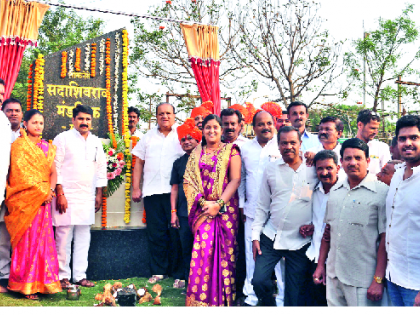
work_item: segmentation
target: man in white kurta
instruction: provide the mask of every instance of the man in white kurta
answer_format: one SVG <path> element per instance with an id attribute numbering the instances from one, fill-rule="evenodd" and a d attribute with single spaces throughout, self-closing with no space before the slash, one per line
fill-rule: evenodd
<path id="1" fill-rule="evenodd" d="M 281 157 L 274 128 L 275 125 L 273 117 L 268 112 L 260 112 L 254 115 L 253 127 L 256 137 L 242 146 L 241 151 L 242 164 L 241 173 L 241 183 L 238 189 L 239 197 L 239 207 L 245 218 L 244 231 L 245 229 L 245 247 L 246 269 L 246 277 L 244 285 L 243 292 L 246 297 L 245 301 L 246 305 L 256 306 L 259 301 L 253 289 L 252 282 L 255 265 L 252 249 L 252 225 L 254 221 L 255 214 L 262 177 L 266 166 L 269 162 Z M 276 299 L 276 306 L 283 306 L 284 292 L 284 287 L 282 273 L 279 262 L 275 268 L 277 280 L 278 293 Z"/>
<path id="2" fill-rule="evenodd" d="M 12 136 L 11 133 L 11 124 L 3 112 L 0 112 L 0 147 L 2 148 L 0 151 L 0 204 L 3 203 L 5 194 L 6 183 L 10 160 L 10 149 Z M 9 276 L 10 268 L 10 237 L 7 231 L 4 221 L 4 211 L 0 211 L 0 282 L 0 293 L 7 292 L 6 286 L 7 286 L 7 280 Z M 4 81 L 0 78 L 0 105 L 2 104 L 3 100 L 5 86 Z"/>
<path id="3" fill-rule="evenodd" d="M 106 167 L 106 159 L 101 140 L 90 132 L 91 121 L 93 114 L 91 108 L 79 105 L 73 111 L 73 119 L 74 129 L 63 132 L 54 139 L 53 144 L 57 146 L 55 161 L 57 172 L 57 209 L 52 213 L 53 224 L 56 228 L 56 243 L 59 266 L 59 277 L 64 288 L 71 277 L 71 270 L 69 265 L 71 255 L 73 260 L 73 282 L 86 286 L 93 286 L 91 282 L 86 280 L 86 272 L 88 265 L 88 254 L 90 243 L 90 225 L 95 224 L 95 212 L 100 209 L 102 197 L 102 187 L 107 186 Z M 71 245 L 74 240 L 73 253 L 71 253 Z"/>

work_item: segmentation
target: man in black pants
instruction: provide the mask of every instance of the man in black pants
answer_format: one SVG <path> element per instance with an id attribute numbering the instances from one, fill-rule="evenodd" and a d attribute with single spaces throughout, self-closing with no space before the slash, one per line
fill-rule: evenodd
<path id="1" fill-rule="evenodd" d="M 202 138 L 202 131 L 196 127 L 193 118 L 188 118 L 185 123 L 177 128 L 178 137 L 185 154 L 176 160 L 173 165 L 170 184 L 171 184 L 171 227 L 178 230 L 178 237 L 181 247 L 181 264 L 180 268 L 182 272 L 180 278 L 175 280 L 173 287 L 176 288 L 185 288 L 189 275 L 191 257 L 193 242 L 193 237 L 191 229 L 188 223 L 188 206 L 185 194 L 183 188 L 183 179 L 186 167 L 190 154 L 200 142 Z"/>
<path id="2" fill-rule="evenodd" d="M 261 306 L 276 306 L 271 279 L 272 272 L 281 258 L 285 257 L 285 289 L 284 306 L 305 306 L 305 286 L 306 276 L 310 266 L 310 262 L 306 255 L 306 251 L 310 244 L 310 237 L 305 238 L 299 234 L 299 226 L 310 224 L 312 219 L 311 198 L 317 179 L 314 167 L 307 167 L 305 157 L 300 153 L 301 137 L 299 130 L 291 126 L 285 126 L 278 131 L 278 143 L 282 158 L 268 164 L 264 172 L 261 185 L 252 229 L 253 251 L 255 261 L 255 268 L 252 283 Z"/>
<path id="3" fill-rule="evenodd" d="M 178 139 L 175 121 L 175 109 L 171 104 L 165 103 L 160 103 L 156 109 L 156 114 L 158 126 L 150 130 L 146 133 L 132 150 L 132 154 L 137 157 L 133 174 L 133 190 L 132 197 L 133 201 L 139 202 L 143 197 L 147 220 L 148 245 L 150 256 L 150 268 L 152 275 L 148 282 L 152 284 L 166 278 L 170 270 L 168 255 L 170 247 L 170 219 L 171 215 L 170 194 L 171 189 L 170 180 L 173 162 L 184 154 Z M 142 191 L 140 188 L 140 183 L 144 172 Z M 179 276 L 173 274 L 176 280 Z"/>

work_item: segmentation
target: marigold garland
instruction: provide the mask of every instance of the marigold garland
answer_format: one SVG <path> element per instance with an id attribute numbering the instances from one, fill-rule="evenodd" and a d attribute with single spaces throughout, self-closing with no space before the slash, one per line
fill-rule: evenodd
<path id="1" fill-rule="evenodd" d="M 92 43 L 91 46 L 91 76 L 93 79 L 96 75 L 96 55 L 97 45 L 96 43 Z"/>
<path id="2" fill-rule="evenodd" d="M 101 224 L 102 228 L 106 228 L 107 224 L 107 198 L 104 193 L 103 195 L 102 202 L 102 207 Z"/>
<path id="3" fill-rule="evenodd" d="M 65 78 L 67 73 L 67 67 L 66 69 L 67 61 L 67 53 L 68 52 L 64 51 L 63 50 L 62 55 L 61 62 L 62 60 L 61 69 L 61 78 Z"/>
<path id="4" fill-rule="evenodd" d="M 80 72 L 81 70 L 80 66 L 81 64 L 81 50 L 80 48 L 76 48 L 76 60 L 74 65 L 75 69 L 76 72 Z"/>
<path id="5" fill-rule="evenodd" d="M 33 87 L 33 109 L 36 109 L 43 113 L 43 104 L 44 96 L 43 98 L 44 90 L 44 69 L 45 61 L 42 54 L 39 54 L 37 59 L 35 61 L 35 69 Z"/>
<path id="6" fill-rule="evenodd" d="M 27 105 L 26 110 L 30 110 L 31 108 L 32 101 L 33 85 L 33 64 L 31 64 L 29 68 L 28 77 L 28 86 L 27 101 Z"/>
<path id="7" fill-rule="evenodd" d="M 117 146 L 117 143 L 115 137 L 113 126 L 112 116 L 111 97 L 111 76 L 110 65 L 111 61 L 110 54 L 110 47 L 111 43 L 109 38 L 107 38 L 106 43 L 106 57 L 105 61 L 106 65 L 106 94 L 107 102 L 106 100 L 107 106 L 106 104 L 108 123 L 108 128 L 112 144 L 112 145 L 116 150 Z"/>

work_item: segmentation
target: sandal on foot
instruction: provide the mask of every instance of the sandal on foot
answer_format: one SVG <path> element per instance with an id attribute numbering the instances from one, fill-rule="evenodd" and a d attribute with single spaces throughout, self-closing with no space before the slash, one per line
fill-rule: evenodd
<path id="1" fill-rule="evenodd" d="M 153 284 L 157 282 L 165 279 L 169 277 L 165 275 L 154 275 L 150 278 L 149 278 L 148 282 L 151 284 Z"/>
<path id="2" fill-rule="evenodd" d="M 67 289 L 71 286 L 71 282 L 70 284 L 69 279 L 65 278 L 61 280 L 60 281 L 61 287 L 63 290 Z"/>
<path id="3" fill-rule="evenodd" d="M 173 287 L 174 288 L 176 288 L 181 289 L 185 287 L 185 280 L 176 279 L 174 282 Z"/>
<path id="4" fill-rule="evenodd" d="M 0 285 L 0 293 L 7 293 L 8 291 L 7 287 L 4 287 Z"/>
<path id="5" fill-rule="evenodd" d="M 90 281 L 85 278 L 81 280 L 75 283 L 75 284 L 79 285 L 83 287 L 94 287 L 95 285 L 94 283 Z"/>
<path id="6" fill-rule="evenodd" d="M 32 300 L 39 300 L 39 298 L 37 294 L 29 294 L 31 295 L 27 295 L 23 296 L 27 299 Z"/>

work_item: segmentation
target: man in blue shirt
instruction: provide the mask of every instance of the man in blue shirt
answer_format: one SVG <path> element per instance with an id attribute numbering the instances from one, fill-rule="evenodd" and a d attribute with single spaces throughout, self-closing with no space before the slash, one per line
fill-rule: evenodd
<path id="1" fill-rule="evenodd" d="M 307 120 L 309 116 L 307 109 L 307 105 L 298 101 L 294 101 L 288 106 L 287 111 L 288 117 L 293 127 L 297 128 L 302 136 L 301 139 L 302 143 L 301 144 L 301 151 L 304 152 L 313 147 L 316 147 L 321 144 L 317 136 L 307 131 L 305 126 Z"/>

